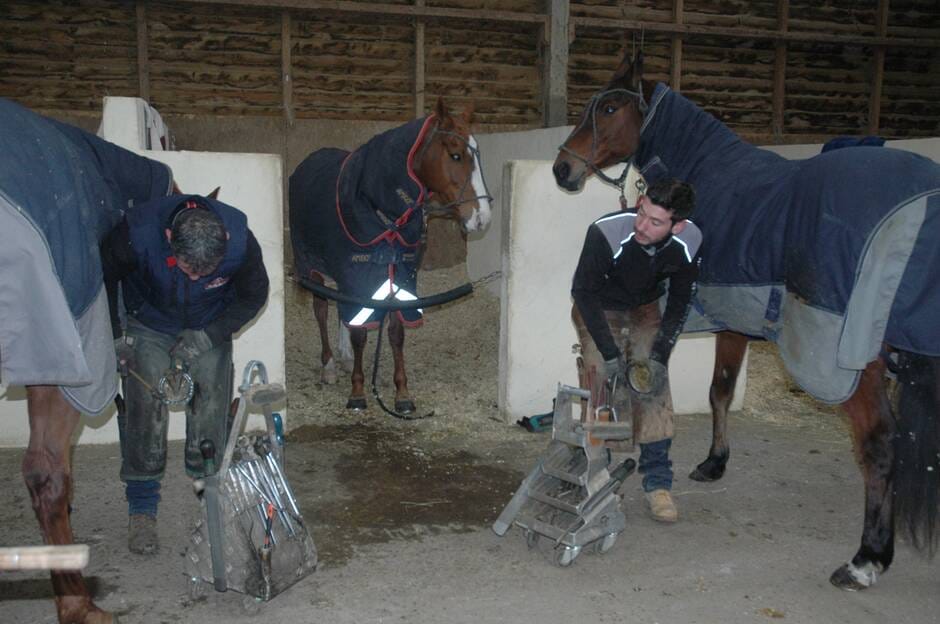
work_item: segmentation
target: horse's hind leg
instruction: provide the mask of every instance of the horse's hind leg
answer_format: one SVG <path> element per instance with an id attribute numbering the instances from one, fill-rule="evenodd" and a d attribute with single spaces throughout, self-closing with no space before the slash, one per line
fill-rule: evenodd
<path id="1" fill-rule="evenodd" d="M 388 336 L 394 359 L 394 382 L 396 387 L 395 404 L 395 411 L 401 414 L 408 414 L 414 412 L 416 407 L 414 402 L 411 398 L 408 391 L 403 350 L 404 340 L 404 326 L 398 314 L 393 312 L 390 317 Z"/>
<path id="2" fill-rule="evenodd" d="M 69 514 L 72 484 L 69 452 L 72 433 L 79 420 L 79 413 L 66 401 L 57 386 L 29 386 L 27 391 L 30 437 L 22 468 L 24 479 L 31 496 L 33 508 L 38 520 L 45 543 L 55 545 L 73 543 Z M 97 608 L 92 601 L 80 572 L 62 572 L 53 571 L 51 575 L 59 621 L 64 624 L 106 624 L 114 621 L 110 614 Z"/>
<path id="3" fill-rule="evenodd" d="M 328 323 L 328 301 L 324 298 L 313 294 L 313 306 L 314 316 L 318 326 L 321 342 L 321 382 L 327 384 L 335 384 L 337 380 L 336 364 L 333 355 L 329 340 Z M 322 285 L 325 281 L 321 276 L 315 274 L 311 276 L 312 281 L 318 282 Z"/>
<path id="4" fill-rule="evenodd" d="M 353 369 L 351 377 L 352 385 L 350 395 L 348 399 L 346 409 L 362 410 L 366 409 L 367 403 L 364 388 L 363 355 L 368 336 L 366 328 L 350 328 L 350 338 L 353 349 Z"/>
<path id="5" fill-rule="evenodd" d="M 896 430 L 884 381 L 884 365 L 881 359 L 867 364 L 855 393 L 842 405 L 851 421 L 855 453 L 865 482 L 865 506 L 864 527 L 860 547 L 853 559 L 836 570 L 830 577 L 832 584 L 842 589 L 851 590 L 865 589 L 876 582 L 878 573 L 886 571 L 892 562 L 894 550 L 894 525 L 892 507 L 892 491 L 894 448 L 892 442 Z"/>
<path id="6" fill-rule="evenodd" d="M 729 444 L 727 438 L 727 416 L 730 405 L 733 399 L 736 382 L 745 354 L 748 338 L 741 334 L 725 331 L 716 334 L 716 354 L 709 396 L 713 419 L 713 438 L 708 457 L 689 475 L 691 479 L 699 481 L 712 481 L 720 479 L 724 474 L 730 454 Z"/>

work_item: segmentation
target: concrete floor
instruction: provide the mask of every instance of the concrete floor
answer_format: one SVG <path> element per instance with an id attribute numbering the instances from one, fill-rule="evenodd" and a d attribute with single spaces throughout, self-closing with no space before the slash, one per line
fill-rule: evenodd
<path id="1" fill-rule="evenodd" d="M 91 563 L 86 571 L 101 606 L 118 612 L 125 623 L 318 622 L 513 623 L 623 622 L 675 624 L 750 623 L 779 620 L 793 623 L 940 622 L 937 570 L 901 544 L 893 567 L 874 588 L 862 593 L 845 593 L 828 585 L 828 574 L 856 551 L 862 523 L 862 488 L 845 433 L 837 422 L 805 421 L 781 425 L 736 414 L 731 417 L 733 457 L 726 477 L 716 484 L 699 484 L 684 477 L 707 450 L 711 423 L 705 415 L 678 417 L 674 458 L 677 476 L 674 490 L 682 515 L 677 525 L 660 525 L 646 517 L 637 476 L 631 476 L 622 488 L 628 528 L 607 555 L 582 554 L 569 568 L 555 568 L 540 547 L 529 551 L 518 528 L 499 538 L 488 527 L 548 441 L 548 434 L 532 434 L 491 421 L 486 452 L 473 452 L 451 438 L 423 435 L 419 425 L 385 427 L 383 418 L 351 418 L 347 424 L 313 425 L 294 431 L 287 449 L 288 470 L 321 554 L 319 571 L 265 604 L 232 592 L 191 597 L 183 571 L 182 551 L 199 510 L 182 471 L 181 445 L 173 443 L 160 520 L 161 553 L 152 557 L 131 556 L 125 549 L 126 508 L 118 479 L 119 453 L 115 445 L 78 447 L 75 451 L 76 486 L 73 519 L 77 541 L 91 544 Z M 38 532 L 19 470 L 21 450 L 0 449 L 0 544 L 39 543 Z M 54 623 L 51 587 L 44 573 L 0 574 L 0 610 L 2 622 Z"/>

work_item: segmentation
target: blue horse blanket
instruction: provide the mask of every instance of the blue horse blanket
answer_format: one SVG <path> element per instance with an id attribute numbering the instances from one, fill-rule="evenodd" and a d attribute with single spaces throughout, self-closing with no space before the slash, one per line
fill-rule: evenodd
<path id="1" fill-rule="evenodd" d="M 290 231 L 297 274 L 305 279 L 317 274 L 334 279 L 340 292 L 362 298 L 412 300 L 416 298 L 417 275 L 425 230 L 423 205 L 428 192 L 413 172 L 415 153 L 434 121 L 433 115 L 379 134 L 353 152 L 332 148 L 318 150 L 309 155 L 289 178 Z M 377 326 L 385 311 L 339 302 L 340 317 L 349 326 L 372 328 Z M 416 326 L 422 322 L 421 310 L 397 311 L 405 325 Z"/>
<path id="2" fill-rule="evenodd" d="M 108 318 L 98 244 L 120 219 L 125 208 L 171 192 L 173 175 L 166 165 L 137 155 L 72 126 L 36 114 L 8 100 L 0 99 L 0 290 L 0 372 L 6 385 L 46 384 L 63 386 L 64 393 L 79 410 L 96 414 L 113 399 L 113 353 L 108 322 L 103 329 L 97 326 L 98 317 Z M 100 364 L 110 351 L 111 369 L 103 370 Z"/>
<path id="3" fill-rule="evenodd" d="M 652 96 L 633 163 L 648 182 L 667 175 L 693 183 L 698 201 L 693 220 L 703 232 L 702 261 L 695 311 L 686 324 L 686 331 L 728 329 L 777 342 L 788 371 L 807 392 L 826 402 L 842 402 L 851 395 L 866 364 L 877 357 L 883 341 L 899 349 L 935 356 L 940 355 L 940 325 L 933 316 L 940 307 L 940 289 L 935 287 L 940 269 L 940 166 L 930 159 L 901 150 L 863 146 L 832 150 L 806 160 L 789 160 L 744 142 L 722 123 L 667 86 L 658 83 Z"/>

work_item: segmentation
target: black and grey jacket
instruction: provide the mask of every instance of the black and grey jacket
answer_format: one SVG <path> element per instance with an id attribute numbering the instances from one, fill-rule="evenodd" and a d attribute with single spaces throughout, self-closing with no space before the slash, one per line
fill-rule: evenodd
<path id="1" fill-rule="evenodd" d="M 603 357 L 611 360 L 621 355 L 604 316 L 604 310 L 626 310 L 658 300 L 668 289 L 667 302 L 661 325 L 652 348 L 651 357 L 665 364 L 686 320 L 694 294 L 699 262 L 697 255 L 702 239 L 701 230 L 690 221 L 681 233 L 654 245 L 642 246 L 634 240 L 634 224 L 637 211 L 624 211 L 605 215 L 589 226 L 573 281 L 571 294 L 588 330 Z"/>

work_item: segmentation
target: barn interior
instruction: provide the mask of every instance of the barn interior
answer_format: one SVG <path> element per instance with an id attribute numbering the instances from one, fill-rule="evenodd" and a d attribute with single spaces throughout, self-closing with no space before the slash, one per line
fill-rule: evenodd
<path id="1" fill-rule="evenodd" d="M 612 550 L 558 568 L 545 541 L 530 549 L 517 529 L 500 538 L 489 527 L 549 442 L 550 433 L 526 432 L 515 420 L 551 410 L 555 384 L 574 369 L 569 326 L 553 331 L 546 356 L 527 344 L 512 352 L 505 252 L 511 243 L 504 164 L 521 159 L 550 161 L 592 94 L 606 82 L 624 54 L 643 48 L 646 77 L 669 84 L 752 143 L 803 158 L 834 137 L 877 135 L 940 160 L 940 7 L 928 0 L 763 0 L 756 2 L 701 0 L 273 0 L 59 0 L 47 2 L 5 0 L 0 7 L 0 96 L 94 133 L 103 125 L 104 98 L 141 98 L 161 114 L 181 170 L 204 161 L 237 179 L 239 166 L 269 172 L 262 191 L 233 192 L 226 201 L 253 198 L 273 240 L 266 260 L 278 274 L 273 334 L 263 329 L 235 366 L 260 356 L 286 387 L 286 467 L 320 554 L 317 571 L 269 602 L 192 585 L 183 572 L 184 548 L 201 511 L 182 469 L 182 415 L 175 412 L 157 555 L 145 558 L 126 552 L 126 511 L 113 415 L 88 420 L 74 440 L 72 520 L 76 541 L 92 547 L 86 574 L 98 604 L 129 622 L 456 622 L 756 622 L 934 621 L 937 610 L 936 566 L 900 542 L 895 564 L 876 588 L 855 595 L 837 591 L 826 579 L 857 547 L 864 494 L 846 423 L 837 407 L 817 402 L 789 378 L 771 343 L 753 342 L 730 420 L 732 458 L 725 478 L 710 484 L 685 478 L 707 452 L 711 433 L 707 391 L 714 348 L 688 336 L 689 402 L 678 414 L 674 458 L 680 523 L 665 527 L 647 518 L 637 475 L 621 489 L 628 527 Z M 406 354 L 411 383 L 423 420 L 403 421 L 383 413 L 371 396 L 366 411 L 347 411 L 348 373 L 336 385 L 321 382 L 319 341 L 309 294 L 295 280 L 288 233 L 286 179 L 306 154 L 325 146 L 353 149 L 374 135 L 432 112 L 439 97 L 454 111 L 472 107 L 496 214 L 488 231 L 467 236 L 453 220 L 431 219 L 419 284 L 424 295 L 475 282 L 472 296 L 427 311 L 425 327 L 407 333 Z M 23 389 L 3 386 L 0 395 L 0 547 L 42 543 L 20 470 L 27 433 Z M 0 572 L 0 609 L 11 622 L 56 622 L 47 572 Z M 584 211 L 550 226 L 579 248 L 586 223 L 612 208 L 561 195 L 558 210 Z M 381 355 L 378 391 L 387 398 L 394 392 L 388 348 Z M 594 180 L 587 193 L 615 205 L 619 191 Z M 210 170 L 191 177 L 201 194 L 218 185 Z M 551 275 L 565 303 L 570 274 Z M 553 305 L 554 323 L 567 324 L 569 308 Z M 531 389 L 536 397 L 515 403 L 517 389 Z M 264 337 L 284 336 L 270 353 Z"/>

